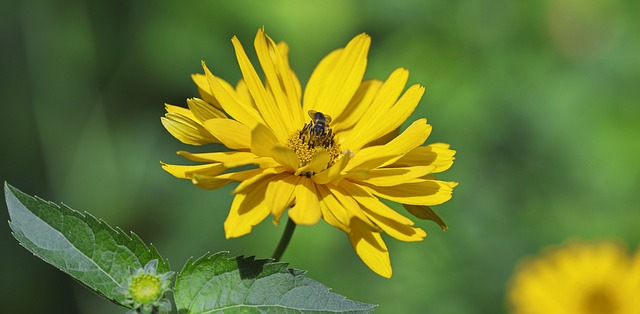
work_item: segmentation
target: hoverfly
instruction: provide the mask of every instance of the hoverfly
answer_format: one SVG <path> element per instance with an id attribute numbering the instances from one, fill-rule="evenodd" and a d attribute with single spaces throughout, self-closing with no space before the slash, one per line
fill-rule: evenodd
<path id="1" fill-rule="evenodd" d="M 305 140 L 310 147 L 322 146 L 326 148 L 333 145 L 333 133 L 329 125 L 332 120 L 331 116 L 322 113 L 314 110 L 309 110 L 308 113 L 311 119 L 310 123 L 305 124 L 304 128 L 300 132 L 300 138 Z"/>
<path id="2" fill-rule="evenodd" d="M 310 126 L 310 130 L 311 134 L 317 136 L 321 136 L 325 134 L 329 129 L 329 125 L 332 120 L 331 116 L 322 113 L 314 110 L 309 110 L 308 113 L 312 120 L 312 125 Z"/>

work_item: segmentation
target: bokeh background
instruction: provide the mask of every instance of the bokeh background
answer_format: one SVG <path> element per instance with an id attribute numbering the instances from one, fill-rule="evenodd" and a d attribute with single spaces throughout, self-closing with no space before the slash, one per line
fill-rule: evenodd
<path id="1" fill-rule="evenodd" d="M 237 34 L 253 59 L 252 41 L 257 29 L 264 25 L 272 38 L 288 42 L 291 48 L 291 64 L 304 84 L 320 58 L 363 31 L 373 36 L 366 78 L 383 78 L 400 65 L 411 71 L 409 84 L 425 84 L 427 91 L 412 119 L 426 116 L 435 129 L 428 142 L 449 142 L 458 152 L 455 165 L 440 177 L 460 182 L 451 201 L 435 208 L 451 228 L 445 232 L 429 220 L 418 222 L 430 235 L 421 243 L 405 243 L 386 237 L 395 273 L 390 281 L 377 276 L 359 261 L 342 232 L 322 222 L 315 226 L 298 228 L 284 259 L 350 299 L 379 304 L 379 313 L 507 313 L 505 293 L 515 266 L 524 257 L 571 239 L 614 239 L 635 250 L 640 234 L 640 4 L 636 1 L 533 0 L 429 1 L 162 1 L 5 0 L 0 3 L 0 150 L 0 177 L 24 191 L 89 212 L 124 230 L 133 230 L 171 260 L 173 270 L 179 270 L 190 256 L 198 257 L 208 251 L 228 250 L 233 255 L 270 256 L 285 225 L 275 227 L 268 219 L 241 239 L 225 240 L 222 227 L 231 201 L 230 188 L 214 191 L 201 190 L 162 171 L 158 161 L 181 163 L 176 150 L 208 150 L 186 146 L 169 135 L 160 124 L 164 102 L 180 105 L 198 94 L 189 74 L 201 72 L 200 60 L 205 60 L 215 74 L 233 83 L 241 77 L 229 38 Z M 124 313 L 123 309 L 102 300 L 19 246 L 5 223 L 0 223 L 0 313 Z M 0 220 L 8 221 L 6 208 L 0 212 Z"/>

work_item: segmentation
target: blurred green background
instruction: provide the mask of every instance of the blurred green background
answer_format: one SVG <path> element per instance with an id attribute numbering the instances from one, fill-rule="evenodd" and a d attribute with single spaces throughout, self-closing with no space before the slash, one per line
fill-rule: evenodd
<path id="1" fill-rule="evenodd" d="M 378 277 L 359 261 L 343 233 L 322 222 L 315 226 L 298 228 L 284 259 L 345 296 L 359 301 L 380 304 L 379 313 L 506 313 L 505 290 L 516 263 L 522 258 L 569 239 L 615 239 L 635 250 L 640 238 L 640 32 L 640 2 L 564 0 L 534 1 L 483 0 L 479 1 L 159 1 L 7 0 L 0 2 L 0 32 L 1 52 L 0 177 L 26 192 L 88 212 L 126 230 L 133 230 L 148 242 L 153 242 L 177 271 L 189 257 L 227 249 L 234 255 L 270 256 L 285 225 L 274 227 L 268 219 L 241 239 L 225 240 L 222 227 L 231 201 L 230 188 L 209 192 L 162 172 L 159 161 L 182 163 L 175 150 L 202 151 L 176 141 L 160 125 L 164 102 L 185 106 L 185 98 L 198 96 L 189 74 L 201 72 L 200 60 L 205 60 L 215 74 L 234 83 L 241 77 L 229 38 L 236 34 L 253 57 L 252 43 L 256 30 L 263 25 L 272 39 L 289 43 L 291 63 L 304 85 L 318 60 L 359 33 L 366 32 L 373 37 L 366 77 L 383 79 L 400 65 L 411 70 L 410 83 L 426 84 L 427 92 L 412 119 L 426 116 L 435 129 L 427 142 L 448 142 L 459 152 L 453 168 L 440 177 L 460 182 L 451 201 L 435 208 L 451 228 L 443 233 L 434 222 L 418 222 L 430 235 L 421 243 L 403 243 L 387 237 L 394 273 L 391 280 Z M 104 301 L 20 247 L 11 236 L 7 223 L 0 223 L 1 313 L 124 313 L 123 309 Z M 0 212 L 0 220 L 8 221 L 6 208 Z"/>

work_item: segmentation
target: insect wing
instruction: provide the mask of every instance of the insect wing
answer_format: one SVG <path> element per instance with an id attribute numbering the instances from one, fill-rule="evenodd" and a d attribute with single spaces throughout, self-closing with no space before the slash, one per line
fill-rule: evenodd
<path id="1" fill-rule="evenodd" d="M 329 125 L 331 123 L 332 119 L 330 115 L 326 114 L 324 114 L 325 120 L 327 125 Z"/>

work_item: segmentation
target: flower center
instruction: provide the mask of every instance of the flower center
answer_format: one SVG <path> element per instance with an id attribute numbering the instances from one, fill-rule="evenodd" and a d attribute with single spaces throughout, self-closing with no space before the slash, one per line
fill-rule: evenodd
<path id="1" fill-rule="evenodd" d="M 148 303 L 156 299 L 159 295 L 161 291 L 161 283 L 160 279 L 156 276 L 151 274 L 143 274 L 133 278 L 129 290 L 134 300 L 140 303 Z"/>
<path id="2" fill-rule="evenodd" d="M 609 314 L 618 313 L 618 305 L 616 301 L 608 290 L 603 288 L 597 288 L 592 291 L 586 295 L 583 305 L 584 313 L 603 314 Z"/>
<path id="3" fill-rule="evenodd" d="M 319 112 L 312 111 L 308 112 L 312 119 L 310 123 L 305 124 L 301 130 L 297 130 L 291 134 L 287 142 L 287 146 L 293 150 L 297 154 L 299 162 L 299 168 L 309 163 L 314 155 L 323 150 L 328 152 L 330 157 L 329 161 L 325 169 L 333 165 L 341 156 L 340 145 L 335 141 L 335 137 L 329 124 L 332 118 Z M 305 172 L 299 175 L 309 177 L 317 174 L 313 172 Z"/>

